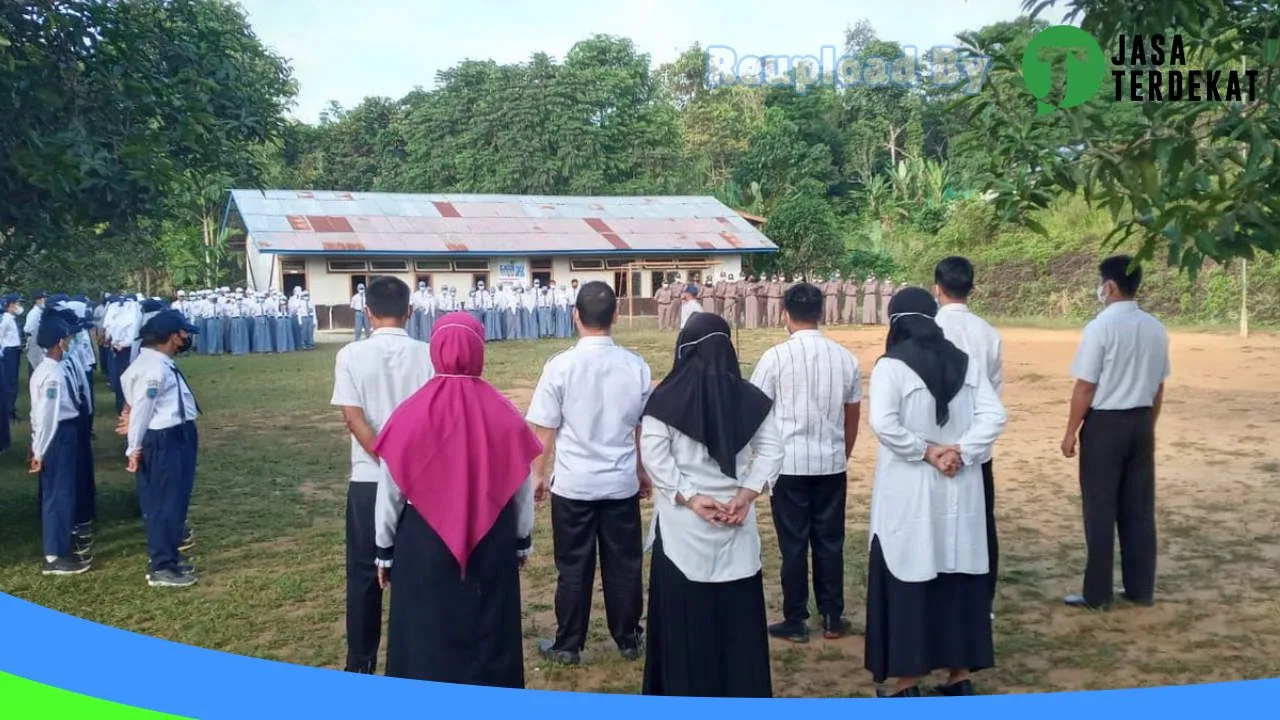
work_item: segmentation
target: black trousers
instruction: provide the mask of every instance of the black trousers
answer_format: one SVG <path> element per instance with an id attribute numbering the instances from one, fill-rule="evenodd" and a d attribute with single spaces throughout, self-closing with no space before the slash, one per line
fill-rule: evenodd
<path id="1" fill-rule="evenodd" d="M 620 649 L 637 648 L 641 639 L 643 543 L 639 500 L 638 496 L 621 500 L 583 501 L 564 498 L 553 494 L 551 506 L 554 552 L 558 574 L 555 603 L 558 628 L 554 648 L 558 651 L 580 652 L 585 646 L 595 579 L 595 569 L 598 545 L 607 622 L 611 636 Z"/>
<path id="2" fill-rule="evenodd" d="M 1082 594 L 1091 605 L 1105 605 L 1112 600 L 1114 543 L 1118 531 L 1125 594 L 1132 600 L 1147 601 L 1153 599 L 1156 568 L 1154 421 L 1150 407 L 1118 411 L 1090 411 L 1081 429 L 1079 463 L 1087 557 Z"/>
<path id="3" fill-rule="evenodd" d="M 818 612 L 823 616 L 842 617 L 844 609 L 843 582 L 843 549 L 845 537 L 845 508 L 847 492 L 847 479 L 845 471 L 831 475 L 815 476 L 781 475 L 772 491 L 771 508 L 782 559 L 781 578 L 784 619 L 789 622 L 802 622 L 808 619 L 808 557 L 811 550 L 813 561 L 813 590 Z"/>
<path id="4" fill-rule="evenodd" d="M 992 461 L 988 461 L 981 466 L 982 470 L 987 526 L 987 541 L 989 560 L 989 573 L 988 577 L 991 597 L 993 604 L 996 596 L 996 589 L 998 578 L 999 549 L 995 513 L 994 483 Z"/>
<path id="5" fill-rule="evenodd" d="M 375 512 L 377 482 L 349 482 L 346 517 L 347 631 L 347 649 L 346 671 L 374 675 L 381 635 L 382 592 L 377 583 L 376 556 Z"/>

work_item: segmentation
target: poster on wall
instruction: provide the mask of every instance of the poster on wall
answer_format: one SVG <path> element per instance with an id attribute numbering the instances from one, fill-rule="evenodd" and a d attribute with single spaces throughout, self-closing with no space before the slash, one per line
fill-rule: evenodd
<path id="1" fill-rule="evenodd" d="M 510 283 L 524 285 L 528 285 L 528 270 L 525 262 L 500 262 L 498 266 L 498 283 Z"/>

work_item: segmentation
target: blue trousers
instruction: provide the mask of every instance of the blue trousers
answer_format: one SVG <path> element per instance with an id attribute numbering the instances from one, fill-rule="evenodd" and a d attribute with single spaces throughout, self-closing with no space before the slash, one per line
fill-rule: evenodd
<path id="1" fill-rule="evenodd" d="M 77 439 L 78 447 L 76 470 L 75 516 L 74 522 L 79 525 L 91 522 L 96 519 L 96 486 L 95 463 L 92 444 L 93 414 L 81 415 Z"/>
<path id="2" fill-rule="evenodd" d="M 80 418 L 60 421 L 51 444 L 43 457 L 40 481 L 43 549 L 46 556 L 66 558 L 71 556 L 72 527 L 75 520 L 80 436 L 82 425 Z"/>
<path id="3" fill-rule="evenodd" d="M 275 319 L 276 353 L 292 352 L 295 348 L 293 346 L 293 336 L 290 318 L 282 316 Z"/>
<path id="4" fill-rule="evenodd" d="M 209 342 L 206 348 L 206 354 L 211 355 L 221 355 L 224 351 L 224 339 L 223 322 L 222 318 L 215 317 L 206 319 L 206 328 L 205 332 L 206 338 Z"/>
<path id="5" fill-rule="evenodd" d="M 143 515 L 151 572 L 174 568 L 180 560 L 179 548 L 185 529 L 190 501 L 194 486 L 198 446 L 198 436 L 194 422 L 188 422 L 162 430 L 148 430 L 143 438 L 141 463 L 137 475 L 138 495 Z"/>
<path id="6" fill-rule="evenodd" d="M 364 311 L 358 310 L 355 313 L 354 325 L 355 333 L 355 340 L 362 340 L 362 333 L 366 337 L 370 334 L 370 330 L 366 315 Z"/>
<path id="7" fill-rule="evenodd" d="M 315 318 L 311 316 L 306 316 L 301 318 L 302 348 L 307 349 L 315 349 Z"/>
<path id="8" fill-rule="evenodd" d="M 434 327 L 436 319 L 436 311 L 432 310 L 423 314 L 422 323 L 423 340 L 429 342 L 434 330 Z"/>
<path id="9" fill-rule="evenodd" d="M 111 371 L 111 385 L 116 397 L 116 411 L 117 415 L 121 413 L 126 403 L 121 382 L 121 378 L 131 364 L 131 348 L 127 347 L 120 350 L 113 350 L 113 361 Z"/>
<path id="10" fill-rule="evenodd" d="M 16 346 L 0 350 L 0 413 L 3 417 L 6 425 L 10 419 L 16 419 L 16 401 L 19 389 L 19 373 L 21 350 Z M 0 448 L 5 446 L 1 443 Z"/>
<path id="11" fill-rule="evenodd" d="M 293 342 L 293 350 L 301 350 L 304 346 L 302 328 L 300 319 L 296 316 L 290 316 L 289 319 Z"/>

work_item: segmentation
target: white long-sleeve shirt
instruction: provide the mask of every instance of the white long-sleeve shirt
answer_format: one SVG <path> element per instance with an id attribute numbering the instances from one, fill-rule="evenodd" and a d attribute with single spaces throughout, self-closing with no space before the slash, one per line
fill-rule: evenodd
<path id="1" fill-rule="evenodd" d="M 38 329 L 43 312 L 43 306 L 39 305 L 34 305 L 28 312 L 23 329 L 23 332 L 29 337 L 34 337 Z"/>
<path id="2" fill-rule="evenodd" d="M 19 331 L 15 317 L 11 313 L 0 311 L 0 350 L 21 346 L 21 335 Z"/>
<path id="3" fill-rule="evenodd" d="M 360 312 L 365 311 L 367 306 L 365 294 L 363 292 L 359 292 L 351 297 L 350 306 L 353 310 Z"/>
<path id="4" fill-rule="evenodd" d="M 949 420 L 945 426 L 937 426 L 934 398 L 918 375 L 898 359 L 882 358 L 871 373 L 869 424 L 879 443 L 872 496 L 870 530 L 871 539 L 878 539 L 891 575 L 904 582 L 927 582 L 942 573 L 987 574 L 989 566 L 986 541 L 986 511 L 980 465 L 990 459 L 993 445 L 1003 431 L 1008 416 L 997 395 L 977 365 L 970 362 L 964 384 L 949 405 Z M 960 471 L 950 479 L 923 460 L 928 444 L 960 446 L 963 465 Z"/>
<path id="5" fill-rule="evenodd" d="M 121 383 L 130 409 L 126 458 L 141 449 L 143 438 L 148 430 L 162 430 L 196 419 L 198 410 L 194 396 L 189 386 L 179 378 L 173 359 L 158 351 L 148 348 L 143 348 L 136 359 L 121 377 Z"/>
<path id="6" fill-rule="evenodd" d="M 641 424 L 641 460 L 654 486 L 654 513 L 650 531 L 650 544 L 655 529 L 661 532 L 662 552 L 690 581 L 704 583 L 727 582 L 750 577 L 761 571 L 761 548 L 754 504 L 742 525 L 717 527 L 707 522 L 689 508 L 676 504 L 677 494 L 687 501 L 698 493 L 727 504 L 742 487 L 762 494 L 771 489 L 782 467 L 783 450 L 777 424 L 771 412 L 758 429 L 750 442 L 736 457 L 736 480 L 724 474 L 705 446 L 676 429 L 650 416 L 644 417 Z"/>
<path id="7" fill-rule="evenodd" d="M 680 329 L 683 329 L 692 315 L 703 311 L 701 304 L 696 300 L 685 300 L 681 306 L 681 316 Z"/>
<path id="8" fill-rule="evenodd" d="M 63 363 L 46 356 L 34 370 L 29 386 L 31 404 L 32 454 L 35 459 L 42 461 L 51 444 L 60 422 L 75 419 L 80 415 L 76 403 L 73 388 L 68 387 Z"/>

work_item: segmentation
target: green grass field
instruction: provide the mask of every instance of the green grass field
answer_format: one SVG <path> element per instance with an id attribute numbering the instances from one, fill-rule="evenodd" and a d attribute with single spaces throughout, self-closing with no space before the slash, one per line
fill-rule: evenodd
<path id="1" fill-rule="evenodd" d="M 1149 612 L 1122 607 L 1107 615 L 1072 612 L 1056 604 L 1060 594 L 1076 590 L 1084 556 L 1072 465 L 1053 457 L 1065 403 L 1065 370 L 1076 334 L 1036 328 L 1007 339 L 1010 427 L 997 451 L 1003 559 L 996 631 L 998 668 L 978 676 L 984 692 L 1020 692 L 1180 683 L 1280 675 L 1280 537 L 1276 530 L 1279 466 L 1275 445 L 1247 443 L 1233 456 L 1189 458 L 1187 448 L 1210 430 L 1256 440 L 1276 418 L 1277 386 L 1268 376 L 1280 355 L 1280 343 L 1270 340 L 1249 350 L 1254 386 L 1171 388 L 1160 459 L 1161 475 L 1161 604 Z M 202 406 L 200 464 L 191 514 L 200 584 L 188 590 L 151 589 L 145 585 L 146 553 L 131 476 L 124 471 L 123 445 L 108 411 L 98 416 L 96 450 L 99 508 L 94 568 L 83 577 L 41 578 L 36 483 L 23 464 L 29 429 L 25 422 L 14 426 L 16 448 L 0 457 L 0 590 L 58 610 L 125 629 L 218 650 L 321 667 L 340 668 L 345 655 L 343 518 L 349 444 L 338 412 L 329 405 L 336 343 L 305 354 L 182 359 Z M 533 639 L 553 633 L 553 582 L 548 508 L 539 509 L 534 558 L 523 574 L 528 687 L 605 692 L 637 692 L 642 668 L 622 661 L 611 649 L 598 601 L 583 667 L 568 669 L 544 665 L 532 650 Z M 780 696 L 868 696 L 873 688 L 862 666 L 862 637 L 826 642 L 817 635 L 807 647 L 774 643 L 775 693 Z M 845 580 L 848 618 L 862 628 L 867 510 L 875 444 L 864 426 L 851 466 Z M 525 408 L 544 361 L 569 341 L 491 344 L 485 375 Z M 659 378 L 669 369 L 674 337 L 647 329 L 626 330 L 624 318 L 618 341 L 645 355 Z M 761 505 L 767 597 L 772 615 L 780 608 L 777 551 L 765 500 Z M 883 343 L 882 330 L 858 329 L 836 334 L 869 369 Z M 784 337 L 780 331 L 744 333 L 740 339 L 745 375 L 763 350 Z M 1213 364 L 1241 354 L 1208 345 L 1173 362 L 1180 373 L 1197 357 Z M 1220 493 L 1205 489 L 1209 477 L 1230 478 L 1236 484 Z M 1176 343 L 1227 343 L 1221 336 L 1187 336 Z M 98 382 L 98 408 L 114 409 L 104 382 Z M 1248 411 L 1219 418 L 1212 408 Z"/>

